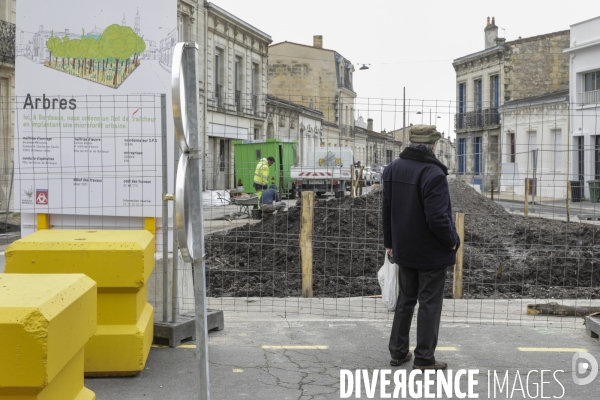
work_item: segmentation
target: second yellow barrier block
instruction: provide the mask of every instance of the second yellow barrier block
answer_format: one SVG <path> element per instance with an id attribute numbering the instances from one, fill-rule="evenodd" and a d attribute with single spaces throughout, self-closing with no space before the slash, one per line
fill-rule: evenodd
<path id="1" fill-rule="evenodd" d="M 13 243 L 5 252 L 7 273 L 84 273 L 98 283 L 98 331 L 85 347 L 85 368 L 86 376 L 123 376 L 134 375 L 143 370 L 152 341 L 153 331 L 153 308 L 147 301 L 147 281 L 154 266 L 154 236 L 146 230 L 107 230 L 95 231 L 73 230 L 41 230 Z"/>

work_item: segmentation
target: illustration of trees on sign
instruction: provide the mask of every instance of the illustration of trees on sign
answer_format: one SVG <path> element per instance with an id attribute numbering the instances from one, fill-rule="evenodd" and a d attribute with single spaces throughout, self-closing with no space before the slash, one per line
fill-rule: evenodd
<path id="1" fill-rule="evenodd" d="M 146 50 L 146 45 L 142 37 L 135 33 L 130 27 L 113 24 L 106 28 L 99 37 L 87 36 L 82 32 L 81 38 L 70 39 L 67 34 L 61 39 L 52 33 L 46 44 L 49 54 L 49 59 L 44 62 L 45 66 L 85 79 L 117 89 L 125 80 L 140 64 L 139 56 Z"/>

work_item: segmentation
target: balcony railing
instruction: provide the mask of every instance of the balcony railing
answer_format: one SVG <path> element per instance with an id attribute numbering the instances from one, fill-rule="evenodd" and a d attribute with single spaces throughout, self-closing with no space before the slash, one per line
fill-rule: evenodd
<path id="1" fill-rule="evenodd" d="M 595 90 L 593 91 L 588 91 L 581 93 L 579 93 L 580 103 L 581 104 L 585 105 L 586 104 L 596 104 L 600 103 L 600 90 Z"/>
<path id="2" fill-rule="evenodd" d="M 497 125 L 499 125 L 500 121 L 499 113 L 497 108 L 488 108 L 488 109 L 456 114 L 455 117 L 455 129 L 459 130 L 464 129 L 482 128 Z"/>
<path id="3" fill-rule="evenodd" d="M 236 90 L 235 93 L 235 107 L 237 112 L 240 112 L 241 110 L 241 92 L 240 90 Z"/>
<path id="4" fill-rule="evenodd" d="M 15 60 L 15 24 L 10 23 L 5 21 L 0 21 L 0 62 L 10 63 L 14 64 Z"/>

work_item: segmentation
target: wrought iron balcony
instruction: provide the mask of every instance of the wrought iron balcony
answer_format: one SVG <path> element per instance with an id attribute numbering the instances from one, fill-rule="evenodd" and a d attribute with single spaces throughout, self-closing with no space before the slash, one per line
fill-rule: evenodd
<path id="1" fill-rule="evenodd" d="M 500 120 L 498 110 L 497 108 L 488 108 L 488 109 L 456 114 L 455 117 L 455 129 L 459 130 L 470 129 L 489 127 L 500 124 Z"/>
<path id="2" fill-rule="evenodd" d="M 0 60 L 1 62 L 14 64 L 15 60 L 15 24 L 10 23 L 5 21 L 0 21 Z"/>

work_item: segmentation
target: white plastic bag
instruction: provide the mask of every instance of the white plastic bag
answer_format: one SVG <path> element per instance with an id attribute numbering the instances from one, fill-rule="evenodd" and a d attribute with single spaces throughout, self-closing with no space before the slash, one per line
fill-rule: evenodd
<path id="1" fill-rule="evenodd" d="M 385 305 L 389 311 L 393 311 L 396 309 L 396 305 L 399 293 L 398 270 L 398 265 L 394 263 L 390 262 L 387 250 L 385 253 L 385 262 L 378 272 L 378 280 L 382 290 L 382 298 Z"/>

